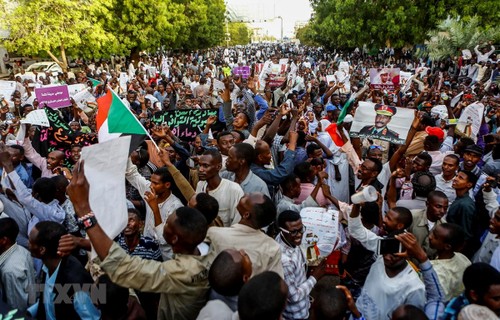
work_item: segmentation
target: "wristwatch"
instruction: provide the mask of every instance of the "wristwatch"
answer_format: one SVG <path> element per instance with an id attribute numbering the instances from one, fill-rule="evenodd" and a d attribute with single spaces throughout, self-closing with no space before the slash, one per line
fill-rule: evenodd
<path id="1" fill-rule="evenodd" d="M 85 230 L 86 230 L 96 225 L 97 224 L 97 220 L 93 212 L 90 212 L 90 213 L 78 219 L 78 223 L 79 227 Z"/>

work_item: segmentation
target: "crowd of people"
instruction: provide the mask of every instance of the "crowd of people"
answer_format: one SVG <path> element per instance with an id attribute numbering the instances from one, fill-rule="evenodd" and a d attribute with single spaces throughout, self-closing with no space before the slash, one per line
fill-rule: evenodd
<path id="1" fill-rule="evenodd" d="M 186 53 L 145 54 L 135 59 L 114 58 L 106 61 L 74 61 L 85 68 L 81 72 L 11 76 L 17 91 L 0 101 L 0 162 L 1 172 L 0 265 L 1 311 L 18 310 L 18 315 L 40 319 L 316 319 L 415 320 L 498 319 L 500 315 L 500 136 L 497 132 L 500 124 L 499 61 L 491 44 L 478 44 L 472 57 L 433 62 L 413 57 L 410 50 L 395 56 L 393 50 L 380 51 L 379 56 L 369 56 L 357 49 L 351 52 L 329 52 L 320 48 L 281 43 L 259 44 Z M 59 120 L 69 126 L 66 148 L 50 143 L 51 135 L 41 135 L 41 127 L 20 122 L 32 111 L 47 107 L 38 103 L 33 88 L 49 84 L 84 84 L 95 98 L 112 89 L 151 135 L 130 155 L 125 174 L 128 220 L 125 230 L 113 239 L 105 233 L 94 213 L 81 152 L 86 144 L 98 143 L 96 122 L 99 106 L 90 101 L 83 109 L 76 103 L 57 110 Z M 338 216 L 338 238 L 327 253 L 303 246 L 308 229 L 300 212 L 317 207 Z M 153 121 L 157 114 L 190 109 L 212 109 L 218 114 L 208 117 L 195 137 L 183 137 L 175 127 Z M 396 68 L 413 75 L 392 91 L 370 88 L 369 69 Z M 375 126 L 362 129 L 367 136 L 362 138 L 349 135 L 360 102 L 371 102 L 377 115 Z M 385 126 L 400 109 L 411 109 L 415 116 L 401 144 L 394 144 L 382 136 L 400 137 Z M 377 200 L 351 201 L 351 197 L 375 188 Z M 456 120 L 477 106 L 481 112 L 460 127 Z M 105 287 L 105 297 L 96 302 L 90 288 Z M 48 150 L 39 147 L 48 140 Z M 382 248 L 391 242 L 399 245 Z"/>

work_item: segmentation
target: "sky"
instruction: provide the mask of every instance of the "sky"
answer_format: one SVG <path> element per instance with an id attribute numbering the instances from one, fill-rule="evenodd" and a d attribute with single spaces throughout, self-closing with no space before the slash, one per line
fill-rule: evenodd
<path id="1" fill-rule="evenodd" d="M 283 32 L 285 37 L 292 37 L 294 34 L 294 29 L 296 22 L 307 22 L 311 16 L 312 10 L 309 0 L 254 0 L 250 1 L 246 0 L 227 0 L 227 6 L 239 15 L 245 17 L 249 20 L 269 20 L 279 16 L 283 17 Z M 281 23 L 280 19 L 275 19 L 270 22 L 252 23 L 252 26 L 263 28 L 268 34 L 280 39 Z"/>

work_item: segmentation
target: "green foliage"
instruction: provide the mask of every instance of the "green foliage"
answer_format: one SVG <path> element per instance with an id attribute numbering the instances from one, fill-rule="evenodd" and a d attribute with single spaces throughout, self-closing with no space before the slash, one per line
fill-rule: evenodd
<path id="1" fill-rule="evenodd" d="M 192 0 L 188 1 L 178 0 L 177 2 L 182 6 L 184 16 L 187 18 L 181 28 L 177 35 L 177 39 L 171 44 L 175 48 L 190 50 L 200 48 L 207 48 L 219 44 L 224 37 L 224 19 L 225 5 L 223 0 Z"/>
<path id="2" fill-rule="evenodd" d="M 22 2 L 10 12 L 4 14 L 2 27 L 10 30 L 10 38 L 3 42 L 7 49 L 27 55 L 38 55 L 45 52 L 51 53 L 56 50 L 61 51 L 63 68 L 65 63 L 65 50 L 70 54 L 86 56 L 100 56 L 108 53 L 116 39 L 113 34 L 105 32 L 93 13 L 97 11 L 99 6 L 108 0 L 91 1 L 79 0 L 68 1 L 64 0 L 27 0 Z"/>
<path id="3" fill-rule="evenodd" d="M 231 46 L 238 45 L 245 45 L 251 42 L 251 36 L 252 32 L 251 31 L 248 27 L 246 23 L 238 22 L 230 22 L 228 26 L 230 37 L 229 45 Z M 223 43 L 226 44 L 226 42 Z"/>
<path id="4" fill-rule="evenodd" d="M 144 50 L 149 50 L 156 51 L 160 46 L 174 43 L 179 33 L 186 23 L 187 19 L 184 15 L 184 5 L 167 0 L 110 0 L 109 4 L 101 7 L 100 11 L 96 13 L 99 20 L 103 22 L 105 30 L 116 35 L 119 39 L 119 44 L 115 49 L 116 53 L 128 55 Z"/>
<path id="5" fill-rule="evenodd" d="M 219 44 L 224 35 L 224 17 L 225 7 L 224 0 L 19 0 L 17 7 L 9 11 L 4 0 L 0 0 L 0 8 L 3 15 L 0 20 L 0 27 L 10 30 L 10 38 L 3 42 L 9 51 L 15 51 L 21 54 L 39 56 L 46 52 L 62 66 L 66 64 L 65 54 L 89 58 L 105 57 L 111 54 L 135 55 L 144 50 L 154 52 L 161 47 L 189 49 L 207 48 Z M 61 62 L 53 53 L 60 50 Z"/>
<path id="6" fill-rule="evenodd" d="M 448 18 L 438 24 L 437 29 L 433 30 L 428 33 L 429 40 L 427 44 L 428 52 L 431 59 L 438 60 L 450 57 L 454 57 L 461 54 L 460 50 L 467 49 L 472 51 L 476 45 L 485 43 L 489 41 L 494 41 L 500 37 L 500 28 L 497 26 L 485 29 L 480 26 L 480 21 L 479 17 L 475 16 L 466 21 L 459 18 Z"/>
<path id="7" fill-rule="evenodd" d="M 297 29 L 296 32 L 295 37 L 299 40 L 301 44 L 309 46 L 318 46 L 318 44 L 315 40 L 316 36 L 315 32 L 309 23 L 306 25 Z"/>
<path id="8" fill-rule="evenodd" d="M 428 30 L 434 29 L 438 22 L 449 15 L 462 16 L 466 21 L 471 19 L 476 14 L 481 16 L 480 25 L 487 28 L 496 26 L 500 17 L 500 0 L 438 0 L 434 1 L 414 0 L 410 1 L 384 0 L 311 0 L 315 14 L 311 21 L 312 34 L 315 41 L 329 48 L 350 48 L 359 47 L 365 44 L 380 47 L 389 45 L 396 48 L 400 48 L 408 44 L 412 45 L 425 42 Z"/>

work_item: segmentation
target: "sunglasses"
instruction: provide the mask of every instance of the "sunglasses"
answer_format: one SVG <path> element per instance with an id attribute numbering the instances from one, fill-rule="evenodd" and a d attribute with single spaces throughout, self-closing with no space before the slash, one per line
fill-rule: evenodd
<path id="1" fill-rule="evenodd" d="M 369 145 L 369 150 L 372 150 L 377 149 L 382 150 L 382 147 L 377 145 L 371 145 L 370 147 Z"/>
<path id="2" fill-rule="evenodd" d="M 306 230 L 306 227 L 304 226 L 300 229 L 292 230 L 290 231 L 280 227 L 280 230 L 283 232 L 292 236 L 297 236 L 300 232 L 300 234 L 304 234 Z"/>

